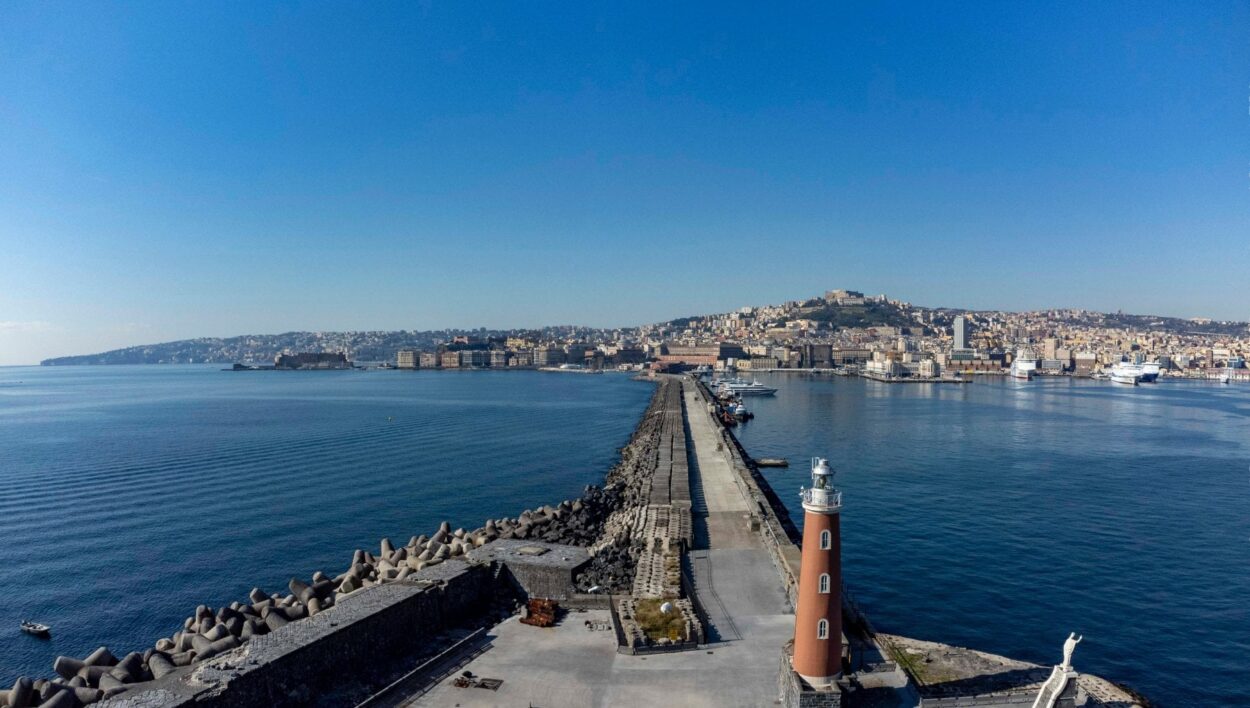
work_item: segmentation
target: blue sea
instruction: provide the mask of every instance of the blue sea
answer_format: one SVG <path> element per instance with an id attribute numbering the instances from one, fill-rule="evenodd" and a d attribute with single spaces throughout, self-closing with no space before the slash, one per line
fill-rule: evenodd
<path id="1" fill-rule="evenodd" d="M 764 472 L 799 522 L 798 488 L 807 481 L 809 456 L 829 457 L 844 493 L 843 528 L 844 578 L 879 630 L 999 653 L 1048 665 L 1060 662 L 1062 642 L 1071 630 L 1085 636 L 1074 658 L 1075 668 L 1123 682 L 1164 706 L 1250 706 L 1250 387 L 1179 381 L 1132 387 L 1086 380 L 1046 378 L 1025 382 L 987 378 L 963 385 L 889 384 L 841 377 L 777 374 L 758 377 L 779 390 L 775 398 L 747 399 L 757 418 L 736 429 L 741 442 L 754 457 L 788 457 L 791 468 Z"/>
<path id="2" fill-rule="evenodd" d="M 577 495 L 611 466 L 651 395 L 651 387 L 619 375 L 586 376 L 520 372 L 223 372 L 212 366 L 0 368 L 0 660 L 0 686 L 20 675 L 49 675 L 56 654 L 83 655 L 102 643 L 124 653 L 171 634 L 196 605 L 240 600 L 253 585 L 278 590 L 292 576 L 345 569 L 353 550 L 432 531 L 444 518 L 461 527 Z M 1041 379 L 1027 383 L 987 379 L 964 385 L 901 385 L 828 377 L 778 374 L 759 377 L 780 390 L 775 398 L 749 399 L 757 418 L 736 430 L 752 455 L 789 458 L 792 468 L 765 472 L 794 514 L 810 455 L 830 457 L 845 495 L 843 544 L 846 582 L 880 629 L 1054 664 L 1069 630 L 1086 635 L 1074 659 L 1077 668 L 1125 682 L 1166 706 L 1250 704 L 1250 387 L 1178 382 L 1132 388 L 1081 380 Z M 21 635 L 16 624 L 28 616 L 55 626 L 50 642 Z"/>
<path id="3" fill-rule="evenodd" d="M 144 648 L 173 633 L 200 602 L 216 606 L 243 599 L 252 586 L 279 591 L 292 576 L 343 572 L 356 548 L 376 550 L 382 536 L 406 543 L 410 536 L 433 532 L 442 520 L 471 529 L 487 519 L 579 496 L 585 484 L 599 483 L 630 436 L 654 388 L 621 375 L 584 376 L 523 372 L 404 372 L 398 371 L 224 372 L 213 366 L 110 367 L 0 368 L 0 686 L 9 686 L 18 675 L 49 676 L 55 655 L 83 656 L 103 643 L 119 654 Z M 53 626 L 50 641 L 21 634 L 17 624 L 28 617 Z"/>

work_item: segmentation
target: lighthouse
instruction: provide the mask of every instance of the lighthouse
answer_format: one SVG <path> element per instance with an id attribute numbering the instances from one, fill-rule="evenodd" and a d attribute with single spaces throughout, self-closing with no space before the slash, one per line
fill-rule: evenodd
<path id="1" fill-rule="evenodd" d="M 814 689 L 829 688 L 841 675 L 841 655 L 842 651 L 840 533 L 841 492 L 832 487 L 834 472 L 824 458 L 813 458 L 811 468 L 812 486 L 801 491 L 804 520 L 799 583 L 792 661 L 793 670 Z"/>

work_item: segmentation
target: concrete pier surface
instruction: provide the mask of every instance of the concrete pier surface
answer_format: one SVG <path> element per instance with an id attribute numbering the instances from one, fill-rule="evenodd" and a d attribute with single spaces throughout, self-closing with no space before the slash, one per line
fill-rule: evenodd
<path id="1" fill-rule="evenodd" d="M 511 619 L 491 629 L 491 646 L 463 668 L 478 677 L 503 679 L 498 689 L 458 688 L 449 679 L 407 705 L 480 707 L 533 705 L 545 708 L 650 705 L 711 706 L 772 706 L 777 698 L 777 664 L 779 648 L 792 636 L 793 615 L 776 570 L 759 536 L 749 525 L 752 503 L 742 495 L 724 449 L 720 430 L 692 385 L 684 386 L 695 540 L 689 556 L 694 590 L 709 619 L 709 646 L 697 651 L 644 655 L 618 654 L 614 632 L 587 629 L 586 624 L 611 622 L 606 610 L 568 613 L 555 628 L 537 629 Z"/>

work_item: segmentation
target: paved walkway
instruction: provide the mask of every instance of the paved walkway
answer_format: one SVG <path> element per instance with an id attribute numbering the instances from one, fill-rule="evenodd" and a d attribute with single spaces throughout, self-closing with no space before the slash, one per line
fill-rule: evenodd
<path id="1" fill-rule="evenodd" d="M 617 654 L 614 632 L 586 630 L 586 620 L 607 621 L 607 611 L 569 613 L 556 628 L 540 629 L 509 620 L 491 629 L 490 648 L 465 667 L 477 676 L 504 680 L 498 690 L 455 687 L 445 680 L 412 705 L 483 707 L 492 706 L 532 706 L 546 708 L 597 706 L 769 706 L 777 699 L 777 670 L 780 648 L 792 635 L 793 621 L 773 565 L 745 517 L 749 507 L 733 480 L 733 471 L 722 451 L 715 450 L 720 437 L 705 406 L 690 389 L 685 392 L 691 453 L 691 486 L 695 515 L 696 548 L 689 556 L 698 598 L 712 616 L 712 644 L 705 650 L 642 657 Z"/>

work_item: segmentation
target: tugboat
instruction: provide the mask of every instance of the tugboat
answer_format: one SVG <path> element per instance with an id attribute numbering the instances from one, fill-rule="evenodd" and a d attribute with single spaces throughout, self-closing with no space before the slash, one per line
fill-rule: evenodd
<path id="1" fill-rule="evenodd" d="M 50 627 L 30 620 L 23 620 L 20 625 L 22 631 L 32 635 L 46 638 L 50 636 Z"/>

